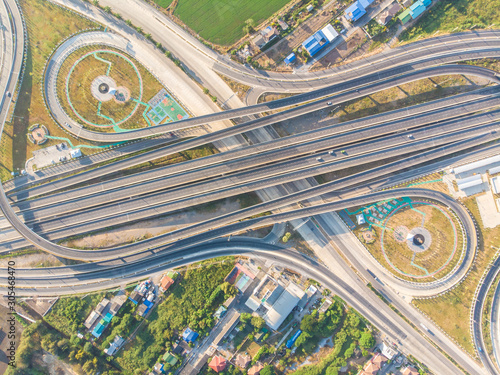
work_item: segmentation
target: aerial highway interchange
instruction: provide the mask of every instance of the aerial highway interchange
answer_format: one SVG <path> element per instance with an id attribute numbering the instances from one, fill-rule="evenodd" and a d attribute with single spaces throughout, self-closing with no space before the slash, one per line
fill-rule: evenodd
<path id="1" fill-rule="evenodd" d="M 486 354 L 482 326 L 484 299 L 500 267 L 500 257 L 495 259 L 481 283 L 473 309 L 472 333 L 480 364 L 468 355 L 398 295 L 429 297 L 454 288 L 468 273 L 476 257 L 481 236 L 470 212 L 458 201 L 446 194 L 429 189 L 393 188 L 399 184 L 439 170 L 445 166 L 497 154 L 500 135 L 499 78 L 491 69 L 457 63 L 485 57 L 500 58 L 499 31 L 491 30 L 448 35 L 409 44 L 349 64 L 313 73 L 283 74 L 254 70 L 213 52 L 148 5 L 139 9 L 136 0 L 128 0 L 122 14 L 148 31 L 222 98 L 226 93 L 215 72 L 252 87 L 249 105 L 225 109 L 153 127 L 118 133 L 99 132 L 86 129 L 67 114 L 56 96 L 57 72 L 71 48 L 98 43 L 123 50 L 127 46 L 147 55 L 135 56 L 151 70 L 165 58 L 125 23 L 86 3 L 75 0 L 53 0 L 109 27 L 114 33 L 93 31 L 75 35 L 55 51 L 45 70 L 43 90 L 48 112 L 66 132 L 89 141 L 110 143 L 134 141 L 151 150 L 101 166 L 98 160 L 85 167 L 74 163 L 75 174 L 70 170 L 60 177 L 43 171 L 32 179 L 23 177 L 0 186 L 0 250 L 5 253 L 30 246 L 61 257 L 85 262 L 71 266 L 17 269 L 17 294 L 25 296 L 54 296 L 108 289 L 142 279 L 163 270 L 218 256 L 239 254 L 273 260 L 325 284 L 389 337 L 404 344 L 436 374 L 461 373 L 455 364 L 472 374 L 497 373 L 499 344 L 492 359 Z M 444 278 L 429 283 L 414 283 L 388 275 L 374 259 L 364 260 L 384 283 L 379 283 L 350 251 L 348 243 L 336 236 L 335 225 L 324 214 L 405 196 L 435 201 L 450 209 L 460 221 L 464 244 L 458 265 Z M 319 111 L 332 111 L 337 105 L 413 81 L 452 74 L 476 77 L 490 81 L 484 88 L 337 124 L 326 120 L 324 127 L 280 138 L 264 127 Z M 266 189 L 280 192 L 257 204 L 144 240 L 106 249 L 76 250 L 57 243 L 62 239 L 157 216 L 221 199 Z M 320 262 L 284 247 L 238 236 L 242 231 L 314 216 L 357 271 L 346 266 L 344 258 L 333 254 L 334 263 Z M 16 0 L 3 0 L 1 14 L 8 14 L 11 24 L 3 30 L 4 48 L 0 86 L 2 94 L 0 120 L 3 129 L 25 58 L 26 29 Z M 205 145 L 228 141 L 239 146 L 208 156 L 120 177 L 106 178 L 117 172 L 149 161 Z M 364 170 L 321 184 L 312 184 L 308 178 L 364 165 Z M 258 92 L 289 92 L 297 95 L 256 105 Z M 406 322 L 365 286 L 369 282 L 390 300 L 407 319 Z M 183 133 L 186 129 L 224 121 L 227 127 Z M 259 143 L 243 144 L 241 134 L 254 131 Z M 0 282 L 4 295 L 9 280 L 2 272 Z M 432 327 L 433 335 L 413 327 Z M 492 340 L 497 343 L 499 331 L 492 328 Z M 178 49 L 179 38 L 188 44 L 184 50 Z M 103 5 L 117 6 L 115 0 L 104 0 Z M 491 315 L 500 302 L 497 297 Z M 227 121 L 240 118 L 235 125 Z"/>

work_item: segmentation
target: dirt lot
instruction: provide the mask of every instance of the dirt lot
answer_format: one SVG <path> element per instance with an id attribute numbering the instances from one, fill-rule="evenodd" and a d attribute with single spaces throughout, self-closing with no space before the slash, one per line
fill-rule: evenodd
<path id="1" fill-rule="evenodd" d="M 131 242 L 136 240 L 148 238 L 176 230 L 196 222 L 202 221 L 240 209 L 240 204 L 236 201 L 227 199 L 213 207 L 206 208 L 202 211 L 192 210 L 172 214 L 165 217 L 144 221 L 126 226 L 105 231 L 105 233 L 100 233 L 66 242 L 63 245 L 78 248 L 100 248 L 114 246 Z"/>
<path id="2" fill-rule="evenodd" d="M 7 267 L 9 261 L 13 260 L 16 262 L 15 267 L 19 268 L 40 267 L 59 266 L 63 264 L 62 262 L 53 255 L 42 252 L 38 253 L 30 254 L 25 254 L 18 256 L 0 259 L 0 267 Z"/>
<path id="3" fill-rule="evenodd" d="M 44 351 L 43 353 L 37 353 L 34 357 L 33 361 L 41 367 L 48 369 L 50 375 L 78 375 L 78 373 L 72 369 L 70 365 L 60 360 L 55 356 L 50 353 Z"/>

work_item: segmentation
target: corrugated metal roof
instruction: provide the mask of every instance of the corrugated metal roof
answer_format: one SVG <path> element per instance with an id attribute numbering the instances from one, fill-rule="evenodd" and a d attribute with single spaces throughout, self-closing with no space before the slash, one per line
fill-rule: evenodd
<path id="1" fill-rule="evenodd" d="M 398 16 L 398 20 L 399 19 L 404 23 L 405 23 L 409 20 L 408 17 L 411 18 L 410 9 L 406 9 Z"/>
<path id="2" fill-rule="evenodd" d="M 490 172 L 488 173 L 492 175 L 500 172 L 500 166 L 495 167 L 491 168 L 487 171 Z"/>
<path id="3" fill-rule="evenodd" d="M 470 163 L 457 167 L 453 169 L 453 173 L 458 174 L 469 171 L 495 163 L 500 162 L 500 155 L 495 155 L 495 156 Z"/>
<path id="4" fill-rule="evenodd" d="M 463 184 L 458 186 L 460 190 L 463 190 L 471 187 L 480 185 L 482 184 L 482 180 L 476 180 L 478 181 L 473 181 L 466 183 Z"/>
<path id="5" fill-rule="evenodd" d="M 374 1 L 375 0 L 358 0 L 359 3 L 365 8 L 366 8 L 371 5 Z"/>
<path id="6" fill-rule="evenodd" d="M 425 12 L 426 8 L 423 4 L 422 2 L 418 1 L 417 2 L 413 4 L 410 8 L 410 13 L 413 19 L 417 18 L 420 15 Z"/>
<path id="7" fill-rule="evenodd" d="M 268 326 L 275 330 L 279 327 L 293 309 L 304 295 L 306 293 L 296 285 L 292 283 L 290 283 L 273 305 L 271 309 L 269 309 L 263 317 L 266 322 Z"/>
<path id="8" fill-rule="evenodd" d="M 329 42 L 332 42 L 339 34 L 333 27 L 331 24 L 329 24 L 321 30 L 323 34 Z"/>
<path id="9" fill-rule="evenodd" d="M 479 174 L 477 175 L 476 175 L 468 177 L 461 179 L 457 179 L 457 185 L 460 185 L 471 181 L 475 181 L 479 179 L 481 179 L 481 175 Z"/>
<path id="10" fill-rule="evenodd" d="M 346 17 L 347 18 L 354 22 L 363 16 L 366 12 L 366 11 L 362 4 L 358 1 L 357 1 L 351 5 L 346 9 L 344 13 Z"/>
<path id="11" fill-rule="evenodd" d="M 491 184 L 493 188 L 493 192 L 496 194 L 500 194 L 500 180 L 498 176 L 490 179 Z"/>

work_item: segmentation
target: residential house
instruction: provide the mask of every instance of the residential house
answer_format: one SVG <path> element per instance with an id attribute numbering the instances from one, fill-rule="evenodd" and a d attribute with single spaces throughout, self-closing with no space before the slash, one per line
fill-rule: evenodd
<path id="1" fill-rule="evenodd" d="M 283 31 L 287 30 L 289 27 L 289 25 L 284 21 L 280 19 L 279 18 L 278 23 L 279 25 Z"/>
<path id="2" fill-rule="evenodd" d="M 402 370 L 402 375 L 419 375 L 419 374 L 418 370 L 413 367 L 409 366 L 408 366 Z"/>
<path id="3" fill-rule="evenodd" d="M 250 367 L 248 371 L 247 370 L 247 375 L 259 375 L 261 370 L 264 368 L 263 364 L 259 362 L 257 362 L 254 366 Z"/>
<path id="4" fill-rule="evenodd" d="M 391 6 L 387 7 L 384 11 L 379 14 L 376 19 L 379 24 L 383 26 L 387 25 L 398 12 L 402 9 L 400 5 L 396 2 L 391 5 Z"/>
<path id="5" fill-rule="evenodd" d="M 267 44 L 279 36 L 279 32 L 276 27 L 272 26 L 268 26 L 257 34 L 252 40 L 252 41 L 259 49 L 263 49 Z"/>
<path id="6" fill-rule="evenodd" d="M 251 358 L 248 354 L 240 354 L 242 353 L 238 354 L 235 360 L 235 363 L 239 368 L 244 369 L 250 364 L 252 359 Z"/>
<path id="7" fill-rule="evenodd" d="M 208 366 L 218 373 L 222 371 L 226 368 L 227 364 L 227 362 L 225 358 L 221 356 L 214 356 Z"/>
<path id="8" fill-rule="evenodd" d="M 100 315 L 100 314 L 95 311 L 92 311 L 84 323 L 84 326 L 88 329 L 90 329 L 93 324 L 99 319 Z"/>
<path id="9" fill-rule="evenodd" d="M 167 275 L 163 275 L 162 279 L 161 277 L 159 288 L 161 292 L 163 292 L 167 291 L 170 286 L 174 284 L 174 280 L 168 276 Z"/>
<path id="10" fill-rule="evenodd" d="M 110 356 L 114 355 L 118 349 L 122 346 L 125 341 L 123 338 L 117 335 L 111 343 L 109 348 L 104 349 L 104 353 L 105 353 Z"/>
<path id="11" fill-rule="evenodd" d="M 360 375 L 377 375 L 379 371 L 388 360 L 386 357 L 379 353 L 377 353 L 370 361 L 366 363 Z"/>
<path id="12" fill-rule="evenodd" d="M 164 362 L 169 364 L 169 365 L 173 366 L 178 362 L 178 358 L 173 355 L 172 353 L 168 352 L 164 354 L 163 359 Z"/>
<path id="13" fill-rule="evenodd" d="M 192 330 L 188 327 L 183 333 L 182 336 L 184 340 L 185 341 L 189 343 L 190 342 L 195 342 L 199 335 L 199 334 Z"/>

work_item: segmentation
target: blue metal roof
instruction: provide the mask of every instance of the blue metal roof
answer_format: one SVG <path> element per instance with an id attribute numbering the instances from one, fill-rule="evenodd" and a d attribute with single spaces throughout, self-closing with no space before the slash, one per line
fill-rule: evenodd
<path id="1" fill-rule="evenodd" d="M 353 22 L 357 21 L 360 18 L 366 13 L 365 7 L 359 2 L 361 1 L 356 1 L 356 2 L 349 6 L 345 11 L 345 17 Z"/>
<path id="2" fill-rule="evenodd" d="M 302 45 L 308 52 L 311 56 L 315 55 L 317 53 L 325 46 L 330 42 L 328 40 L 321 31 L 318 31 L 310 37 L 303 42 Z"/>
<path id="3" fill-rule="evenodd" d="M 284 61 L 287 65 L 291 63 L 296 60 L 296 56 L 295 53 L 292 53 L 286 57 Z"/>
<path id="4" fill-rule="evenodd" d="M 413 19 L 417 18 L 420 15 L 426 10 L 426 8 L 423 3 L 419 0 L 410 6 L 410 13 Z"/>
<path id="5" fill-rule="evenodd" d="M 183 333 L 182 338 L 187 342 L 195 342 L 199 335 L 188 327 Z"/>
<path id="6" fill-rule="evenodd" d="M 365 9 L 375 1 L 373 0 L 358 0 L 358 1 Z"/>
<path id="7" fill-rule="evenodd" d="M 92 335 L 98 338 L 100 337 L 105 327 L 105 326 L 100 323 L 98 323 L 92 332 Z"/>

